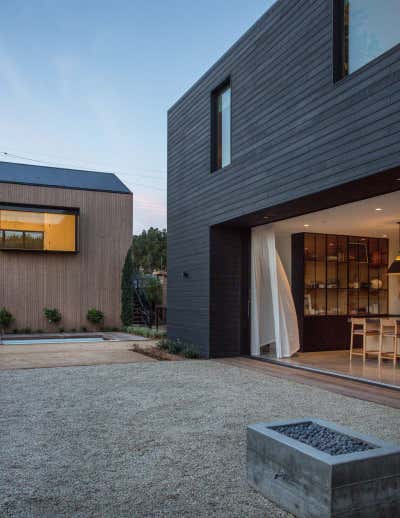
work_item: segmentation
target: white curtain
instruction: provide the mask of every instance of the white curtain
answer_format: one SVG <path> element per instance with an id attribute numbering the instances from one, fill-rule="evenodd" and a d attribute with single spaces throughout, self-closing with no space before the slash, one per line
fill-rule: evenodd
<path id="1" fill-rule="evenodd" d="M 251 287 L 251 351 L 252 355 L 259 355 L 261 346 L 275 344 L 277 358 L 289 357 L 299 350 L 299 339 L 297 317 L 289 281 L 276 248 L 275 234 L 272 226 L 263 226 L 252 229 L 252 264 Z"/>

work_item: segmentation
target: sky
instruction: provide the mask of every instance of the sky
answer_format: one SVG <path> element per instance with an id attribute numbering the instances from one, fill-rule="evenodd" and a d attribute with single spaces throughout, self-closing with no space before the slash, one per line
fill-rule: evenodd
<path id="1" fill-rule="evenodd" d="M 145 0 L 1 0 L 0 35 L 0 160 L 41 164 L 82 169 L 115 172 L 134 193 L 134 234 L 151 227 L 166 228 L 166 195 L 167 109 L 273 4 L 274 0 Z"/>

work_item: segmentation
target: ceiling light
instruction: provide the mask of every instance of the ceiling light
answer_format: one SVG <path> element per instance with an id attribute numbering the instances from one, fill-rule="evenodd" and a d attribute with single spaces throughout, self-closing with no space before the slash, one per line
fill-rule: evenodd
<path id="1" fill-rule="evenodd" d="M 382 235 L 383 238 L 387 238 L 388 236 L 385 234 Z"/>
<path id="2" fill-rule="evenodd" d="M 266 220 L 270 219 L 270 217 L 268 216 L 264 216 L 265 221 Z"/>
<path id="3" fill-rule="evenodd" d="M 307 228 L 311 226 L 308 224 L 304 224 L 304 228 L 305 227 Z"/>
<path id="4" fill-rule="evenodd" d="M 384 210 L 381 208 L 376 208 L 375 210 L 379 212 Z"/>

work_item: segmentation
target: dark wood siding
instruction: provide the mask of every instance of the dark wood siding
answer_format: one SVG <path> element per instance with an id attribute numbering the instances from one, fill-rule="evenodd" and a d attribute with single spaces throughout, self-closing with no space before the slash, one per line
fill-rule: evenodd
<path id="1" fill-rule="evenodd" d="M 120 290 L 122 266 L 132 238 L 132 195 L 101 192 L 0 183 L 0 202 L 75 208 L 80 210 L 79 231 L 79 253 L 73 254 L 14 252 L 0 252 L 0 306 L 4 305 L 12 312 L 16 320 L 14 324 L 15 328 L 51 329 L 43 315 L 43 307 L 54 307 L 60 310 L 63 318 L 60 324 L 65 330 L 78 329 L 82 326 L 91 327 L 86 319 L 87 310 L 92 307 L 100 309 L 105 313 L 105 326 L 120 326 Z"/>
<path id="2" fill-rule="evenodd" d="M 209 353 L 210 293 L 210 227 L 241 216 L 314 193 L 400 165 L 400 45 L 340 82 L 333 83 L 332 0 L 279 0 L 171 109 L 168 115 L 168 229 L 169 283 L 168 306 L 170 335 L 198 343 L 204 353 Z M 210 174 L 210 94 L 227 77 L 231 77 L 232 95 L 232 164 L 221 171 Z M 189 280 L 183 278 L 182 271 L 190 272 Z"/>

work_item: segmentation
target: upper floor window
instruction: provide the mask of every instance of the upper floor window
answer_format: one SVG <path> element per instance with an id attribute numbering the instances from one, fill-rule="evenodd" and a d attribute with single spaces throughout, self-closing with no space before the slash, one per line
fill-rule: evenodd
<path id="1" fill-rule="evenodd" d="M 77 211 L 71 211 L 60 209 L 51 209 L 31 207 L 0 205 L 0 249 L 7 250 L 41 251 L 64 252 L 77 252 Z"/>
<path id="2" fill-rule="evenodd" d="M 231 162 L 231 88 L 230 81 L 226 81 L 223 85 L 213 92 L 212 99 L 212 170 L 216 170 L 228 166 Z"/>
<path id="3" fill-rule="evenodd" d="M 400 30 L 399 26 L 400 14 L 400 0 L 335 0 L 336 46 L 337 69 L 336 75 L 338 79 L 352 73 L 391 48 L 400 42 Z"/>

